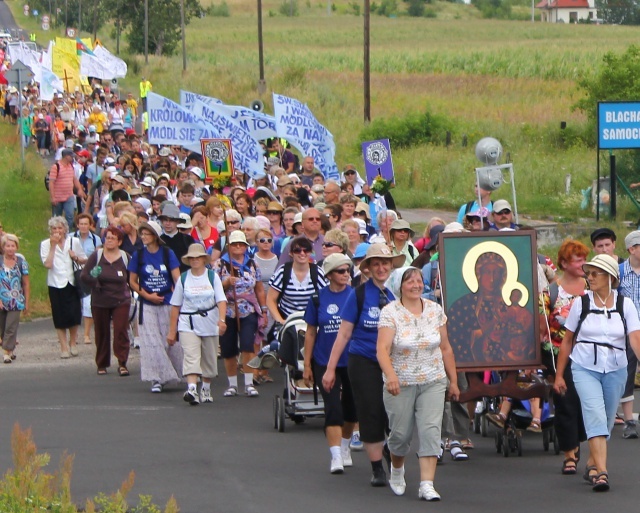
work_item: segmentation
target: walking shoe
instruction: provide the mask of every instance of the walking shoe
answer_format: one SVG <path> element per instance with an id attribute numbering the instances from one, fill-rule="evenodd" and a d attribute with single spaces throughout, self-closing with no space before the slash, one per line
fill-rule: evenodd
<path id="1" fill-rule="evenodd" d="M 343 462 L 344 467 L 349 467 L 353 466 L 353 463 L 350 449 L 346 448 L 348 449 L 341 451 L 341 454 Z"/>
<path id="2" fill-rule="evenodd" d="M 404 495 L 406 488 L 406 483 L 404 477 L 404 466 L 400 469 L 392 468 L 390 475 L 389 484 L 394 494 L 399 496 Z"/>
<path id="3" fill-rule="evenodd" d="M 359 431 L 354 431 L 351 438 L 350 446 L 349 446 L 351 450 L 356 451 L 362 451 L 364 446 L 362 441 L 360 439 L 360 435 Z"/>
<path id="4" fill-rule="evenodd" d="M 161 393 L 163 389 L 163 385 L 159 382 L 153 382 L 153 384 L 151 388 L 151 392 L 154 393 Z"/>
<path id="5" fill-rule="evenodd" d="M 371 481 L 371 486 L 376 487 L 382 487 L 386 486 L 387 482 L 386 471 L 385 473 L 384 468 L 380 467 L 373 470 Z"/>
<path id="6" fill-rule="evenodd" d="M 191 405 L 198 405 L 200 401 L 199 400 L 198 393 L 196 389 L 189 389 L 184 393 L 183 397 L 184 401 L 189 403 Z"/>
<path id="7" fill-rule="evenodd" d="M 638 437 L 638 433 L 636 427 L 636 423 L 633 419 L 629 421 L 625 421 L 625 426 L 623 432 L 623 438 L 626 439 L 637 439 Z"/>
<path id="8" fill-rule="evenodd" d="M 245 386 L 245 395 L 248 397 L 255 397 L 259 396 L 259 393 L 254 386 L 250 385 L 249 386 Z"/>
<path id="9" fill-rule="evenodd" d="M 213 401 L 213 397 L 212 399 L 210 388 L 202 388 L 200 392 L 200 402 L 203 403 L 212 403 Z"/>
<path id="10" fill-rule="evenodd" d="M 434 488 L 432 484 L 422 484 L 419 489 L 419 498 L 428 501 L 438 501 L 442 498 Z"/>
<path id="11" fill-rule="evenodd" d="M 140 337 L 134 337 L 133 342 L 133 348 L 138 349 L 140 348 Z"/>
<path id="12" fill-rule="evenodd" d="M 342 474 L 344 471 L 344 465 L 343 460 L 341 457 L 331 458 L 331 463 L 330 470 L 331 474 Z"/>
<path id="13" fill-rule="evenodd" d="M 75 357 L 79 355 L 79 350 L 78 352 L 77 346 L 71 346 L 70 349 L 70 355 L 73 357 Z"/>

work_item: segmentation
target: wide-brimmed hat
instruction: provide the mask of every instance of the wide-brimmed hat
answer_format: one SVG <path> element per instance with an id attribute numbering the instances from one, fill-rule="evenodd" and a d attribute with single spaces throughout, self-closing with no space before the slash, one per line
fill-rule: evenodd
<path id="1" fill-rule="evenodd" d="M 171 155 L 172 153 L 170 148 L 168 147 L 164 147 L 159 150 L 158 155 L 162 157 L 167 157 Z"/>
<path id="2" fill-rule="evenodd" d="M 413 237 L 416 233 L 412 230 L 409 222 L 403 219 L 398 219 L 392 223 L 391 228 L 390 226 L 390 231 L 408 229 L 410 232 L 410 237 Z"/>
<path id="3" fill-rule="evenodd" d="M 367 221 L 371 221 L 370 209 L 369 205 L 363 202 L 358 202 L 355 208 L 355 212 L 358 213 L 365 212 Z"/>
<path id="4" fill-rule="evenodd" d="M 248 242 L 247 241 L 245 234 L 240 230 L 235 230 L 229 235 L 228 244 L 230 245 L 234 243 L 242 243 L 248 246 L 250 246 Z"/>
<path id="5" fill-rule="evenodd" d="M 267 208 L 267 211 L 277 211 L 281 212 L 285 209 L 284 208 L 279 202 L 275 201 L 270 201 Z"/>
<path id="6" fill-rule="evenodd" d="M 181 223 L 177 225 L 178 230 L 179 229 L 191 229 L 194 227 L 193 226 L 190 215 L 185 213 L 180 213 L 179 216 L 182 221 Z"/>
<path id="7" fill-rule="evenodd" d="M 375 258 L 390 259 L 394 268 L 399 268 L 405 263 L 406 257 L 404 254 L 394 255 L 386 244 L 382 243 L 378 243 L 374 244 L 371 244 L 367 250 L 365 257 L 360 264 L 359 267 L 360 271 L 366 270 L 369 266 L 371 259 Z"/>
<path id="8" fill-rule="evenodd" d="M 186 265 L 190 265 L 190 258 L 207 257 L 208 256 L 204 247 L 201 243 L 196 243 L 189 245 L 187 253 L 181 257 L 181 261 Z"/>
<path id="9" fill-rule="evenodd" d="M 590 262 L 586 263 L 582 266 L 584 272 L 586 272 L 588 267 L 596 267 L 608 273 L 613 279 L 612 288 L 616 288 L 618 286 L 620 277 L 619 272 L 619 265 L 617 260 L 612 256 L 605 254 L 598 254 Z"/>
<path id="10" fill-rule="evenodd" d="M 174 204 L 170 202 L 165 202 L 162 208 L 161 215 L 157 217 L 160 221 L 161 219 L 166 218 L 178 221 L 182 221 L 178 207 Z"/>
<path id="11" fill-rule="evenodd" d="M 430 242 L 426 245 L 424 249 L 428 251 L 432 249 L 437 245 L 438 241 L 438 234 L 444 232 L 445 228 L 445 225 L 435 225 L 430 229 L 429 234 Z"/>
<path id="12" fill-rule="evenodd" d="M 163 245 L 165 244 L 161 237 L 162 233 L 162 229 L 158 223 L 154 221 L 143 221 L 140 225 L 138 229 L 139 234 L 145 229 L 151 233 L 156 235 L 157 239 L 159 245 Z"/>
<path id="13" fill-rule="evenodd" d="M 293 183 L 291 178 L 289 176 L 285 175 L 279 178 L 277 182 L 277 186 L 282 187 L 286 185 L 291 184 Z"/>
<path id="14" fill-rule="evenodd" d="M 335 253 L 327 256 L 324 260 L 323 265 L 323 269 L 325 276 L 327 275 L 337 268 L 342 266 L 346 264 L 351 268 L 353 266 L 353 262 L 351 260 L 347 255 L 340 253 Z"/>

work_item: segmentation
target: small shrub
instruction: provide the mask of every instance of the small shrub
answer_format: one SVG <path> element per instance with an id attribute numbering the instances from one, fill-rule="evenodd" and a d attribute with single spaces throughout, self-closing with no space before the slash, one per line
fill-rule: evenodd
<path id="1" fill-rule="evenodd" d="M 216 17 L 230 17 L 231 15 L 229 7 L 225 0 L 223 0 L 220 5 L 216 6 L 214 3 L 210 5 L 206 12 L 210 15 Z"/>
<path id="2" fill-rule="evenodd" d="M 422 0 L 410 0 L 409 5 L 407 9 L 407 15 L 414 17 L 420 17 L 424 16 L 425 12 L 425 2 Z"/>
<path id="3" fill-rule="evenodd" d="M 437 17 L 437 13 L 435 9 L 431 8 L 426 8 L 424 12 L 424 17 L 427 18 L 435 18 Z"/>
<path id="4" fill-rule="evenodd" d="M 297 16 L 299 15 L 299 11 L 298 4 L 297 0 L 284 0 L 279 8 L 279 14 L 290 17 Z"/>
<path id="5" fill-rule="evenodd" d="M 351 2 L 350 4 L 349 2 L 349 7 L 352 13 L 357 16 L 360 16 L 361 12 L 361 7 L 359 3 L 355 2 Z M 332 3 L 332 9 L 336 9 L 335 3 Z"/>
<path id="6" fill-rule="evenodd" d="M 389 17 L 398 13 L 398 7 L 397 0 L 382 0 L 381 4 L 376 8 L 376 14 Z M 374 12 L 373 9 L 373 4 L 372 7 L 372 12 Z"/>
<path id="7" fill-rule="evenodd" d="M 440 144 L 444 142 L 448 123 L 443 117 L 435 116 L 427 112 L 422 113 L 413 113 L 403 118 L 376 119 L 360 132 L 360 141 L 366 141 L 389 138 L 393 148 L 401 148 L 430 143 L 435 144 Z"/>

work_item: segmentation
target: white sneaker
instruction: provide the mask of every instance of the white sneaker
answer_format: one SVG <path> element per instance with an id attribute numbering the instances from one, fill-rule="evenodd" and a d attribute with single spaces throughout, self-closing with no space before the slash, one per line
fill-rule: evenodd
<path id="1" fill-rule="evenodd" d="M 199 398 L 198 393 L 196 389 L 189 389 L 184 393 L 183 397 L 184 401 L 189 403 L 191 405 L 198 405 L 200 401 L 199 402 Z"/>
<path id="2" fill-rule="evenodd" d="M 140 348 L 140 337 L 134 337 L 133 342 L 133 348 L 138 349 Z"/>
<path id="3" fill-rule="evenodd" d="M 210 388 L 202 388 L 200 392 L 200 402 L 203 403 L 212 403 L 213 401 L 213 397 L 212 399 Z"/>
<path id="4" fill-rule="evenodd" d="M 406 483 L 404 477 L 404 466 L 400 469 L 396 469 L 392 467 L 390 475 L 389 484 L 394 494 L 399 496 L 404 495 L 406 488 Z"/>
<path id="5" fill-rule="evenodd" d="M 441 497 L 431 484 L 425 484 L 420 486 L 419 491 L 419 498 L 428 501 L 440 501 Z"/>
<path id="6" fill-rule="evenodd" d="M 343 462 L 343 466 L 346 467 L 352 467 L 353 463 L 350 449 L 347 448 L 345 452 L 345 450 L 341 451 L 341 455 Z"/>
<path id="7" fill-rule="evenodd" d="M 360 439 L 360 435 L 359 431 L 357 432 L 354 431 L 352 435 L 351 441 L 350 444 L 350 449 L 356 451 L 362 451 L 364 447 L 363 443 Z"/>
<path id="8" fill-rule="evenodd" d="M 153 382 L 153 384 L 151 388 L 151 392 L 154 393 L 161 393 L 163 389 L 163 385 L 161 383 L 157 382 Z"/>
<path id="9" fill-rule="evenodd" d="M 342 474 L 344 471 L 344 465 L 343 460 L 341 457 L 331 458 L 331 465 L 330 470 L 331 474 Z"/>

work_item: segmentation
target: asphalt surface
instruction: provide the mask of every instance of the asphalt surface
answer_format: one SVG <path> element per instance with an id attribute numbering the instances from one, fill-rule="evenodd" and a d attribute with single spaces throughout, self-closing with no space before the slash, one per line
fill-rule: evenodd
<path id="1" fill-rule="evenodd" d="M 20 30 L 20 33 L 26 35 L 25 40 L 29 41 L 28 40 L 28 36 L 23 30 L 18 27 L 8 6 L 5 1 L 0 1 L 0 28 L 5 29 L 13 29 Z"/>
<path id="2" fill-rule="evenodd" d="M 329 455 L 322 432 L 322 419 L 312 417 L 300 426 L 287 419 L 285 434 L 273 430 L 273 395 L 282 393 L 282 376 L 278 369 L 270 371 L 277 382 L 259 387 L 260 398 L 222 398 L 227 379 L 218 377 L 213 384 L 214 403 L 193 407 L 182 401 L 183 385 L 170 386 L 161 394 L 150 394 L 149 385 L 140 381 L 137 351 L 132 351 L 129 368 L 132 374 L 129 378 L 118 377 L 113 367 L 105 377 L 96 375 L 91 346 L 80 345 L 80 357 L 60 361 L 50 319 L 21 325 L 17 360 L 12 365 L 0 365 L 0 440 L 0 473 L 12 466 L 9 441 L 14 423 L 31 428 L 39 451 L 50 453 L 52 471 L 64 450 L 75 455 L 71 494 L 78 505 L 100 492 L 114 492 L 132 469 L 136 475 L 136 483 L 130 498 L 135 499 L 139 494 L 152 495 L 157 503 L 164 504 L 173 493 L 183 513 L 210 511 L 231 512 L 303 511 L 310 513 L 333 511 L 389 511 L 400 507 L 405 513 L 438 507 L 442 511 L 519 511 L 526 512 L 570 510 L 583 512 L 637 510 L 640 482 L 637 464 L 640 453 L 640 440 L 622 440 L 620 428 L 615 428 L 610 447 L 611 492 L 604 494 L 594 494 L 580 476 L 560 476 L 561 457 L 543 451 L 541 435 L 525 433 L 523 457 L 497 455 L 493 438 L 474 437 L 475 447 L 468 462 L 453 462 L 447 454 L 445 463 L 438 467 L 435 484 L 443 499 L 441 505 L 427 505 L 417 500 L 418 477 L 417 458 L 407 459 L 407 494 L 396 498 L 388 487 L 377 489 L 369 487 L 370 467 L 364 453 L 354 453 L 354 466 L 338 477 L 329 473 Z"/>

